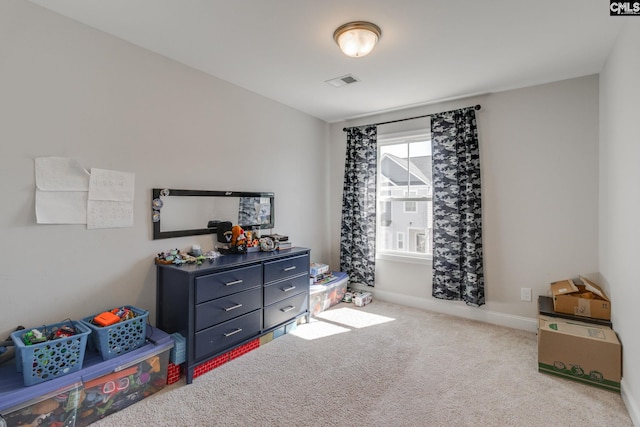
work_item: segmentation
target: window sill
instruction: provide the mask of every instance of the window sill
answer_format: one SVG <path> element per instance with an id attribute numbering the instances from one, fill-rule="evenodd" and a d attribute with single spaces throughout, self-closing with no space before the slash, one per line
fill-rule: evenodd
<path id="1" fill-rule="evenodd" d="M 386 252 L 382 253 L 376 253 L 376 260 L 380 260 L 398 262 L 417 264 L 426 265 L 432 265 L 432 255 L 410 255 L 402 253 Z"/>

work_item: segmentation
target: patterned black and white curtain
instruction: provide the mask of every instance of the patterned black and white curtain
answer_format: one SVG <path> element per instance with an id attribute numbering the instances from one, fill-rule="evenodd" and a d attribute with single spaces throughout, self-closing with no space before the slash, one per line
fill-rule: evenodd
<path id="1" fill-rule="evenodd" d="M 451 300 L 464 300 L 468 305 L 480 306 L 485 303 L 483 264 L 481 197 L 480 159 L 476 120 L 474 107 L 431 115 L 433 187 L 433 227 L 434 231 L 433 246 L 433 284 L 432 295 L 437 298 Z"/>
<path id="2" fill-rule="evenodd" d="M 376 222 L 376 181 L 377 159 L 377 126 L 366 126 L 347 129 L 347 141 L 343 195 L 340 252 L 340 269 L 351 277 L 349 281 L 374 286 Z"/>

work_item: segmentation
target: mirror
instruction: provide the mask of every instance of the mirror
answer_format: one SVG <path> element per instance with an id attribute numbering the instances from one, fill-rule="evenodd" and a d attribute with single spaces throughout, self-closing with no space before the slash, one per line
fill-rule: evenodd
<path id="1" fill-rule="evenodd" d="M 265 229 L 274 228 L 274 193 L 266 192 L 248 192 L 163 189 L 152 189 L 152 200 L 153 238 L 158 239 L 217 233 L 217 223 L 226 221 L 239 225 L 247 230 L 258 228 Z"/>

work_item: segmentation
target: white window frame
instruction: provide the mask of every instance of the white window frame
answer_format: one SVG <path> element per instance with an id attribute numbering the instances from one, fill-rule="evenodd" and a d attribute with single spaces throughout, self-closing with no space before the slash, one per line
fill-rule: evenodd
<path id="1" fill-rule="evenodd" d="M 379 134 L 377 142 L 378 148 L 378 158 L 380 158 L 380 148 L 387 145 L 392 145 L 402 143 L 420 142 L 426 139 L 431 140 L 431 133 L 426 129 L 422 129 L 418 131 L 412 131 L 383 134 Z M 383 250 L 378 247 L 376 249 L 376 259 L 422 264 L 431 264 L 433 258 L 431 254 L 394 250 L 387 249 Z M 380 189 L 376 188 L 376 203 L 388 201 L 432 201 L 432 197 L 419 196 L 411 197 L 407 196 L 403 197 L 379 197 Z M 376 215 L 377 217 L 376 229 L 381 231 L 380 215 Z M 407 244 L 405 238 L 404 244 Z"/>
<path id="2" fill-rule="evenodd" d="M 404 245 L 405 241 L 404 236 L 405 238 L 405 233 L 403 232 L 397 232 L 396 235 L 396 248 L 399 250 L 404 250 L 405 246 Z"/>

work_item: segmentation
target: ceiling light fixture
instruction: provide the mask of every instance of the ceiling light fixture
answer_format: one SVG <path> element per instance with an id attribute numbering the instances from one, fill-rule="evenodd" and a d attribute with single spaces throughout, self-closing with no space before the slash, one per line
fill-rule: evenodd
<path id="1" fill-rule="evenodd" d="M 372 51 L 381 36 L 381 29 L 376 25 L 372 23 L 363 21 L 354 21 L 343 25 L 336 29 L 333 36 L 336 42 L 345 55 L 352 57 L 361 57 L 366 55 Z"/>

